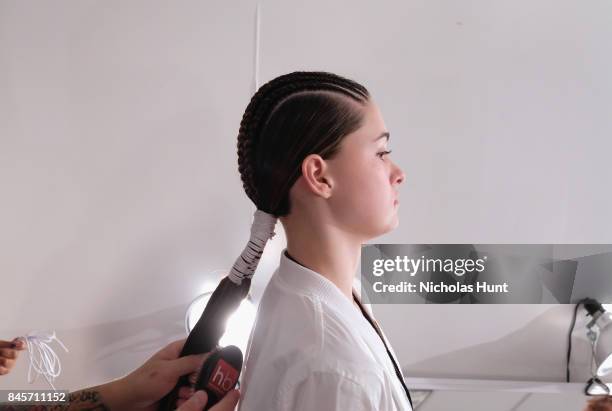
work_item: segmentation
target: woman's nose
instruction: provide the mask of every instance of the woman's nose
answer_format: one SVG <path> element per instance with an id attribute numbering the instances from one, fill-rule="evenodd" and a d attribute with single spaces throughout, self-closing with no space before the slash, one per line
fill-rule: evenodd
<path id="1" fill-rule="evenodd" d="M 401 168 L 395 164 L 394 165 L 394 172 L 392 182 L 393 183 L 398 185 L 402 183 L 405 179 L 405 174 Z"/>

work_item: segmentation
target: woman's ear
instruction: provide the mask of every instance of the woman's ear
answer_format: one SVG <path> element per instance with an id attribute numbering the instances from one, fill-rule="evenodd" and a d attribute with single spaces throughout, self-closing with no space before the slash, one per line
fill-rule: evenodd
<path id="1" fill-rule="evenodd" d="M 304 180 L 304 183 L 310 191 L 326 199 L 331 196 L 332 186 L 333 185 L 331 177 L 329 174 L 329 165 L 319 154 L 310 154 L 302 161 L 302 176 Z"/>

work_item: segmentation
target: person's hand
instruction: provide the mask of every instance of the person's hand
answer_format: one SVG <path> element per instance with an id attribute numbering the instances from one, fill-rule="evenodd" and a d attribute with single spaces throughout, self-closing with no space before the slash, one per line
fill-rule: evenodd
<path id="1" fill-rule="evenodd" d="M 0 340 L 0 375 L 5 375 L 9 373 L 14 366 L 21 350 L 22 352 L 26 347 L 25 341 L 21 338 L 15 338 L 13 341 L 8 341 Z"/>
<path id="2" fill-rule="evenodd" d="M 207 403 L 208 398 L 206 391 L 198 390 L 190 398 L 190 399 L 182 403 L 176 411 L 202 411 Z M 214 406 L 209 411 L 233 411 L 238 401 L 240 395 L 238 390 L 234 390 L 229 392 Z"/>
<path id="3" fill-rule="evenodd" d="M 114 410 L 128 409 L 132 410 L 136 409 L 148 411 L 156 411 L 158 407 L 158 401 L 173 389 L 181 376 L 190 373 L 198 372 L 209 354 L 191 355 L 178 358 L 186 339 L 182 339 L 169 344 L 155 354 L 136 370 L 122 378 L 100 386 L 100 393 L 109 407 Z"/>
<path id="4" fill-rule="evenodd" d="M 209 353 L 179 357 L 186 338 L 169 344 L 155 354 L 140 367 L 125 377 L 97 386 L 80 390 L 70 394 L 71 404 L 90 409 L 98 409 L 98 407 L 115 411 L 157 411 L 161 399 L 173 389 L 181 376 L 191 373 L 190 381 L 194 381 Z M 207 402 L 199 408 L 191 408 L 199 406 L 202 402 L 202 393 L 196 395 L 187 387 L 181 387 L 176 406 L 186 406 L 180 411 L 188 411 L 194 409 L 201 410 Z M 238 400 L 239 392 L 235 390 L 226 395 L 212 410 L 217 411 L 225 411 L 232 410 Z"/>

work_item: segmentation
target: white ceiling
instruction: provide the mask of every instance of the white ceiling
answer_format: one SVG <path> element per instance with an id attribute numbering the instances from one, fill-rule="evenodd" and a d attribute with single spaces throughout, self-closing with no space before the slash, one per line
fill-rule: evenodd
<path id="1" fill-rule="evenodd" d="M 40 329 L 54 329 L 71 352 L 61 353 L 63 372 L 56 385 L 68 389 L 96 384 L 132 370 L 166 342 L 182 336 L 185 308 L 221 270 L 229 268 L 246 241 L 254 207 L 243 193 L 236 165 L 236 134 L 251 92 L 255 1 L 136 1 L 128 2 L 86 1 L 25 2 L 0 0 L 0 259 L 2 311 L 0 340 Z M 612 243 L 611 196 L 609 191 L 612 120 L 612 51 L 609 1 L 421 1 L 389 2 L 343 1 L 295 3 L 277 0 L 261 2 L 260 83 L 293 70 L 327 70 L 350 77 L 367 86 L 383 112 L 395 158 L 405 171 L 399 229 L 373 241 L 383 243 Z M 409 377 L 562 382 L 571 306 L 518 305 L 458 306 L 381 305 L 373 307 Z M 474 408 L 474 397 L 498 410 L 576 409 L 583 400 L 579 394 L 535 394 L 523 401 L 523 393 L 435 392 L 421 408 L 425 411 Z M 267 247 L 252 288 L 257 301 L 285 243 L 282 231 Z M 28 361 L 20 361 L 13 373 L 1 379 L 3 388 L 24 388 Z M 579 353 L 573 376 L 585 380 Z"/>

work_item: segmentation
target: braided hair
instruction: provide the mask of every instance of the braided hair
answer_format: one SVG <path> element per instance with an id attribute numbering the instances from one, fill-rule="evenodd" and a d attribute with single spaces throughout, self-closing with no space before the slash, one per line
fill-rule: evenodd
<path id="1" fill-rule="evenodd" d="M 362 109 L 369 99 L 369 93 L 365 87 L 351 80 L 332 73 L 297 71 L 277 77 L 260 87 L 251 99 L 242 117 L 237 142 L 239 171 L 245 192 L 258 209 L 277 217 L 285 216 L 290 212 L 289 190 L 301 174 L 301 164 L 304 158 L 311 154 L 318 154 L 324 159 L 331 159 L 338 152 L 342 138 L 361 127 L 363 119 Z"/>

